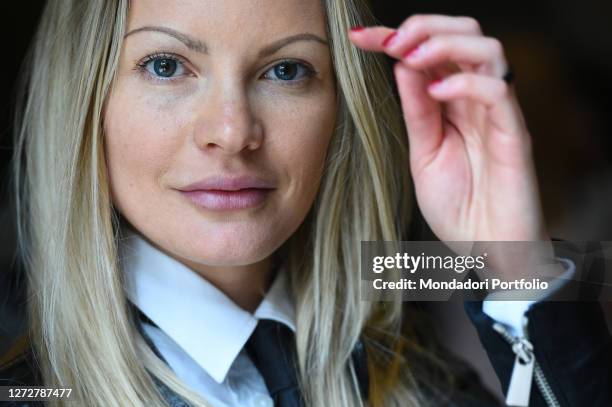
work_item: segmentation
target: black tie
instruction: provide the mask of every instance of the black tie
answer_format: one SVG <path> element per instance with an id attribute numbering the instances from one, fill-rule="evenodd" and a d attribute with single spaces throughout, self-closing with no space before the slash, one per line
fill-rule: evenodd
<path id="1" fill-rule="evenodd" d="M 262 376 L 276 407 L 303 407 L 304 404 L 297 381 L 297 365 L 293 332 L 287 326 L 273 320 L 261 319 L 246 344 L 247 352 Z"/>

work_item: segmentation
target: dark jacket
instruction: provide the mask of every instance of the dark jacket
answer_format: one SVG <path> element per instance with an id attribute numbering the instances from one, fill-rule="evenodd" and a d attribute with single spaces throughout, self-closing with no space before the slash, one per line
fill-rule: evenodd
<path id="1" fill-rule="evenodd" d="M 543 302 L 535 304 L 527 313 L 529 337 L 534 346 L 534 354 L 560 406 L 564 407 L 601 406 L 612 406 L 612 342 L 600 303 L 592 301 L 583 302 Z M 491 327 L 494 321 L 481 311 L 481 304 L 476 302 L 466 302 L 465 308 L 476 327 L 479 335 L 506 394 L 515 358 L 509 344 Z M 547 406 L 538 387 L 533 383 L 529 406 Z"/>

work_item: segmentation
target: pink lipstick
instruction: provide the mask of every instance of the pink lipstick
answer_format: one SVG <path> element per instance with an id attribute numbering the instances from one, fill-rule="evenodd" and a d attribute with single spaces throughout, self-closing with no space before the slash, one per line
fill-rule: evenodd
<path id="1" fill-rule="evenodd" d="M 275 189 L 274 184 L 259 177 L 247 176 L 230 177 L 218 176 L 205 179 L 178 189 L 187 198 L 197 205 L 203 208 L 217 211 L 246 209 L 256 207 L 263 203 L 271 191 Z"/>

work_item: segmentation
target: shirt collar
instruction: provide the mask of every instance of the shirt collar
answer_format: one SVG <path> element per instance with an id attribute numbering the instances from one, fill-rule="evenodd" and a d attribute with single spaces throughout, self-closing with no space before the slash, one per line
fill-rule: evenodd
<path id="1" fill-rule="evenodd" d="M 223 382 L 231 366 L 255 328 L 258 319 L 271 319 L 283 323 L 295 332 L 295 321 L 294 306 L 288 295 L 288 286 L 286 276 L 281 268 L 277 274 L 267 294 L 253 314 L 241 308 L 222 292 L 189 268 L 152 245 L 136 233 L 130 231 L 121 241 L 120 254 L 121 264 L 126 277 L 127 298 L 181 347 L 218 383 Z"/>

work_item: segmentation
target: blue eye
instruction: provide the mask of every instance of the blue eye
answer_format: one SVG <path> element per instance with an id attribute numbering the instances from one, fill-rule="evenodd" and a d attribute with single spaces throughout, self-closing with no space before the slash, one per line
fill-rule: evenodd
<path id="1" fill-rule="evenodd" d="M 276 65 L 266 72 L 265 77 L 272 80 L 277 81 L 295 82 L 301 80 L 305 77 L 312 76 L 314 72 L 311 68 L 301 63 L 289 61 L 285 61 Z M 269 76 L 273 73 L 273 77 Z"/>
<path id="2" fill-rule="evenodd" d="M 140 64 L 141 68 L 153 76 L 159 79 L 169 79 L 181 76 L 185 74 L 184 64 L 176 57 L 169 55 L 161 55 L 157 56 L 152 56 Z"/>

